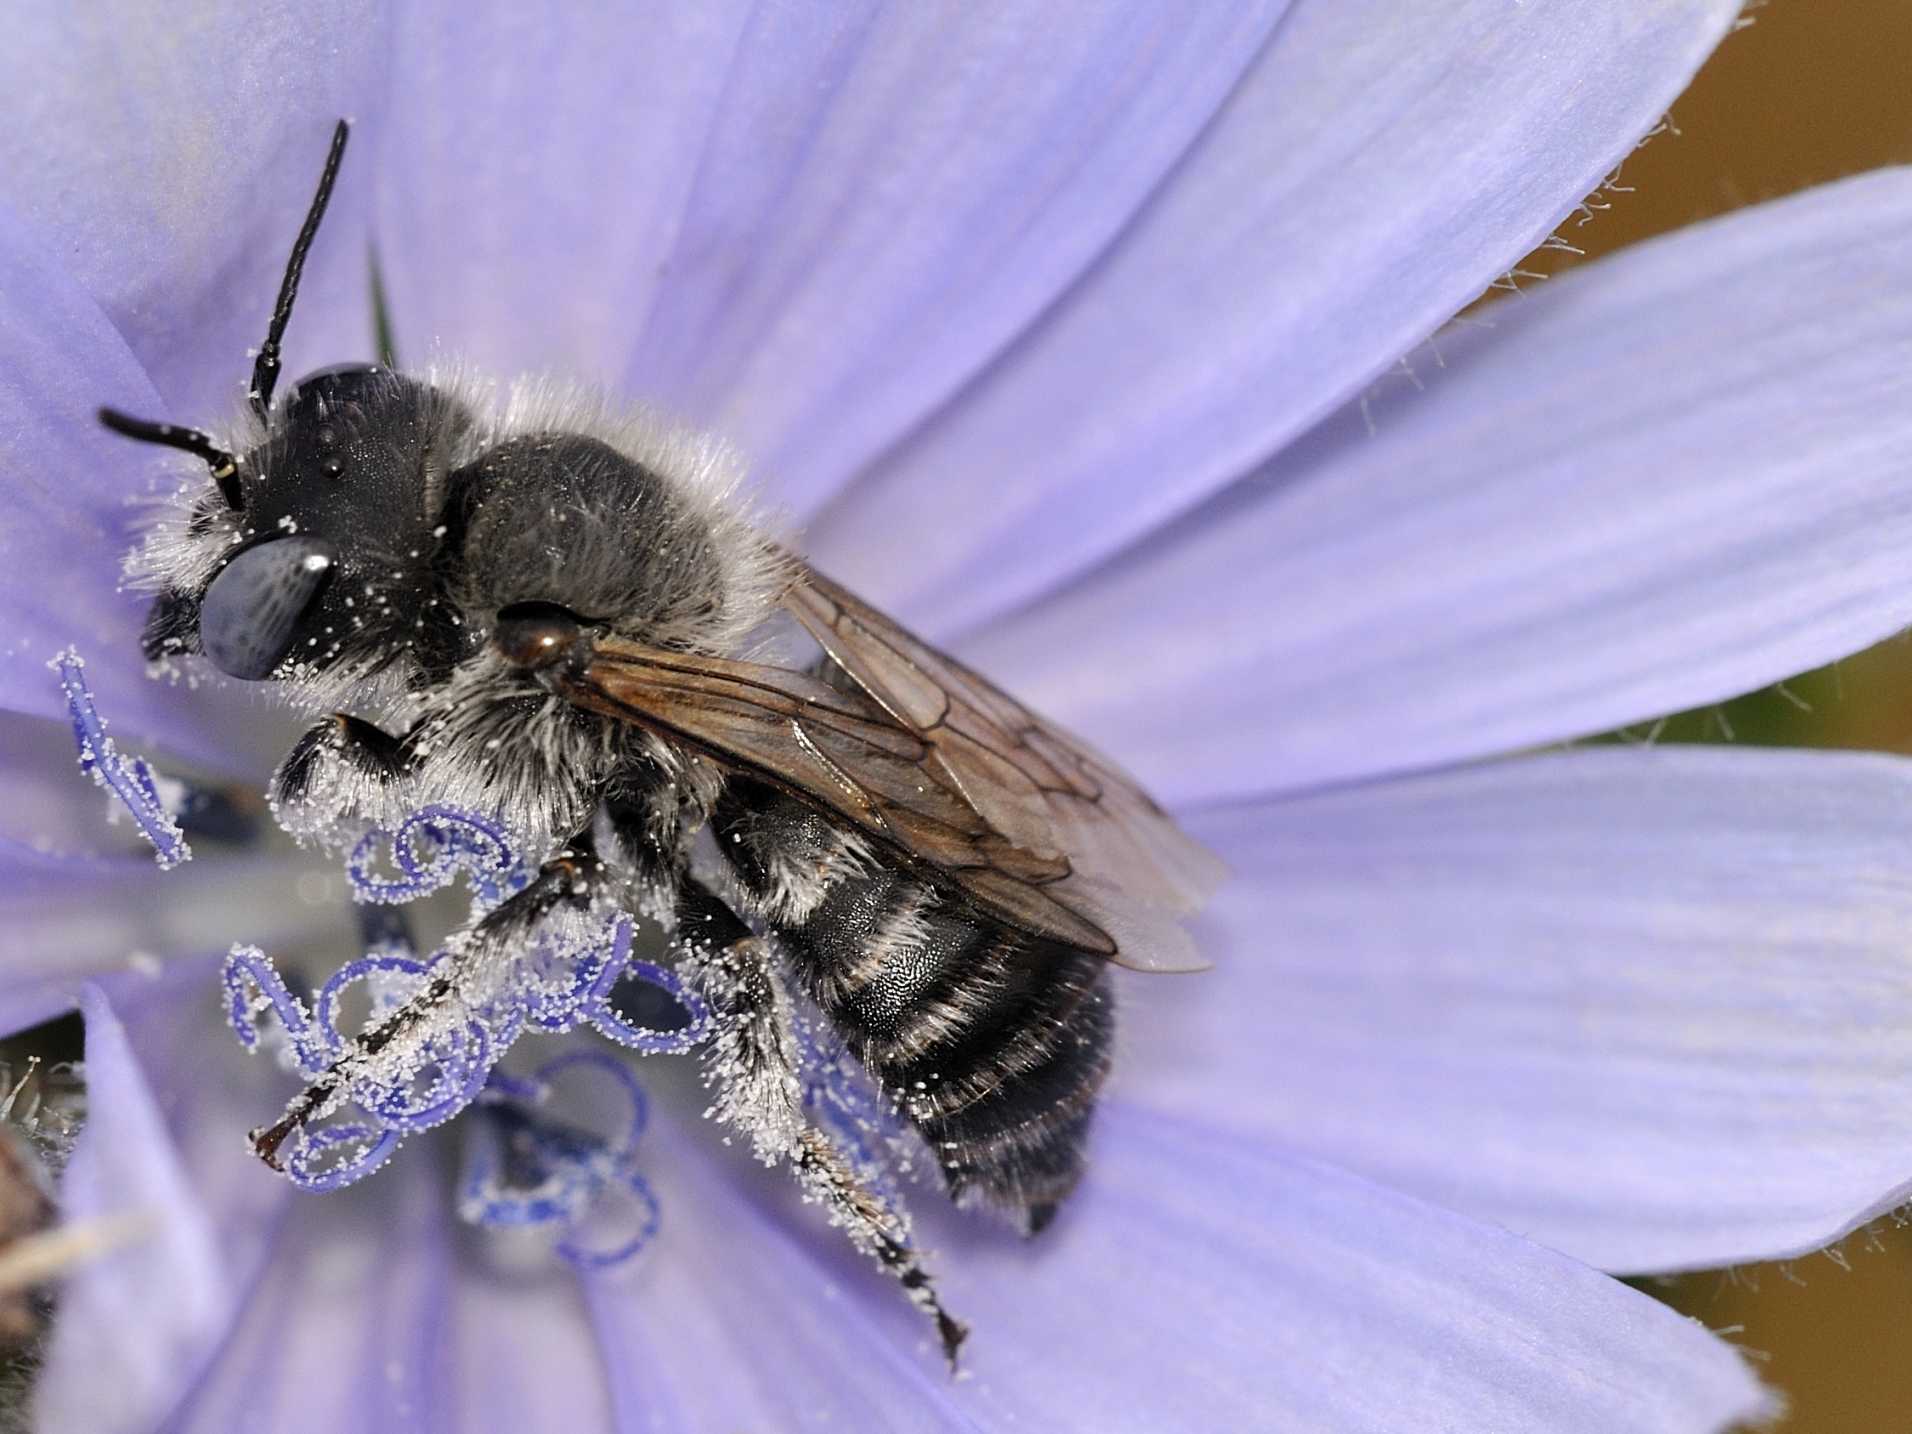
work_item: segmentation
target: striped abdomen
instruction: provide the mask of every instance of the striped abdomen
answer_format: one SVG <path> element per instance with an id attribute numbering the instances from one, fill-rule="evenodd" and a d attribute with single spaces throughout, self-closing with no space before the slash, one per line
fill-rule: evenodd
<path id="1" fill-rule="evenodd" d="M 950 1194 L 1023 1214 L 1039 1229 L 1080 1176 L 1087 1127 L 1107 1063 L 1114 1018 L 1103 957 L 1030 938 L 978 914 L 954 889 L 927 877 L 892 868 L 807 808 L 787 798 L 756 792 L 761 804 L 733 797 L 718 814 L 718 827 L 742 883 L 792 959 L 795 973 L 862 1063 L 894 1097 L 941 1163 Z"/>

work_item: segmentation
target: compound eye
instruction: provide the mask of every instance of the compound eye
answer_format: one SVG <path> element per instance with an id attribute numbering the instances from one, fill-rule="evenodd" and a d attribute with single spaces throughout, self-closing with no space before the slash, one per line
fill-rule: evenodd
<path id="1" fill-rule="evenodd" d="M 291 536 L 271 539 L 240 552 L 215 576 L 201 600 L 199 616 L 200 646 L 207 657 L 226 674 L 248 680 L 265 679 L 284 659 L 294 644 L 302 619 L 316 601 L 337 565 L 337 550 L 330 544 L 309 537 Z"/>

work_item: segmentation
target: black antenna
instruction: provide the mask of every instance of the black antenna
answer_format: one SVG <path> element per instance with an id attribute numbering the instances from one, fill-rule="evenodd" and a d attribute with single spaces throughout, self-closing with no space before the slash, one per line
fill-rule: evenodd
<path id="1" fill-rule="evenodd" d="M 255 362 L 250 391 L 251 405 L 262 421 L 268 418 L 281 363 L 280 354 L 281 342 L 291 314 L 305 259 L 325 212 L 338 173 L 349 134 L 349 123 L 342 118 L 337 124 L 316 194 L 289 257 L 268 332 Z"/>
<path id="2" fill-rule="evenodd" d="M 237 458 L 218 446 L 207 434 L 197 430 L 160 422 L 137 419 L 111 408 L 103 407 L 97 411 L 100 422 L 109 429 L 130 438 L 191 453 L 206 462 L 225 502 L 235 512 L 243 508 L 242 492 L 237 477 Z"/>

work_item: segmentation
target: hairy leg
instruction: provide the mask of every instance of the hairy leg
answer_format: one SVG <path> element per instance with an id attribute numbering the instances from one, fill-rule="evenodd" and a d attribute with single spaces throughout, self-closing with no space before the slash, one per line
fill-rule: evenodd
<path id="1" fill-rule="evenodd" d="M 587 909 L 606 878 L 587 834 L 582 834 L 544 864 L 528 884 L 500 903 L 458 938 L 450 962 L 407 1002 L 357 1038 L 346 1053 L 290 1103 L 278 1121 L 250 1133 L 255 1152 L 273 1169 L 283 1168 L 279 1153 L 286 1140 L 301 1128 L 335 1109 L 352 1081 L 405 1038 L 417 1044 L 435 1029 L 456 1025 L 459 1010 L 471 1001 L 477 976 L 494 963 L 507 960 L 528 941 L 535 927 L 564 905 Z"/>
<path id="2" fill-rule="evenodd" d="M 968 1329 L 944 1309 L 931 1278 L 916 1259 L 906 1214 L 869 1187 L 850 1159 L 804 1109 L 790 999 L 767 941 L 757 936 L 712 892 L 687 880 L 679 899 L 679 938 L 690 950 L 704 994 L 719 1017 L 708 1065 L 716 1091 L 713 1114 L 749 1139 L 756 1157 L 767 1165 L 789 1161 L 806 1195 L 822 1205 L 855 1246 L 876 1261 L 934 1321 L 946 1360 L 954 1371 Z"/>

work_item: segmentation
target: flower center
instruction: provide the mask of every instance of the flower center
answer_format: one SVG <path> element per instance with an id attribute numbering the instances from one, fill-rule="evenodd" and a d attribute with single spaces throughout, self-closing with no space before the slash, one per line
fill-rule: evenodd
<path id="1" fill-rule="evenodd" d="M 454 1020 L 392 1039 L 375 1060 L 355 1066 L 313 1119 L 294 1129 L 279 1156 L 288 1177 L 307 1190 L 333 1190 L 366 1177 L 386 1162 L 407 1135 L 441 1124 L 476 1106 L 458 1208 L 468 1219 L 490 1225 L 552 1227 L 564 1258 L 593 1265 L 636 1252 L 657 1224 L 657 1203 L 634 1166 L 645 1106 L 642 1089 L 627 1065 L 599 1051 L 569 1051 L 526 1075 L 508 1073 L 500 1064 L 520 1036 L 592 1030 L 640 1054 L 676 1054 L 693 1050 L 709 1033 L 710 1010 L 675 971 L 633 957 L 631 919 L 618 913 L 590 913 L 577 920 L 545 923 L 533 944 L 492 973 L 481 999 L 455 1002 Z M 403 937 L 391 937 L 337 971 L 307 1006 L 257 947 L 234 946 L 222 972 L 228 1021 L 247 1049 L 271 1054 L 311 1083 L 339 1067 L 353 1047 L 419 996 L 458 956 L 447 946 L 421 958 Z M 409 816 L 393 833 L 369 832 L 352 850 L 345 864 L 355 900 L 390 905 L 416 902 L 463 876 L 471 888 L 474 922 L 532 879 L 497 825 L 478 815 L 434 805 Z M 595 1069 L 610 1098 L 592 1101 L 593 1130 L 549 1108 L 558 1074 Z M 631 1227 L 609 1243 L 580 1231 Z M 342 1013 L 362 1003 L 366 1014 L 356 1027 Z"/>
<path id="2" fill-rule="evenodd" d="M 676 967 L 638 957 L 634 938 L 651 924 L 581 881 L 502 941 L 486 941 L 487 916 L 523 900 L 541 877 L 492 815 L 435 803 L 358 837 L 343 862 L 355 902 L 400 909 L 462 880 L 471 900 L 466 919 L 444 945 L 421 955 L 403 918 L 363 923 L 369 947 L 306 995 L 256 945 L 234 944 L 220 974 L 224 1013 L 239 1042 L 307 1082 L 276 1125 L 252 1132 L 255 1150 L 307 1191 L 333 1191 L 374 1174 L 409 1136 L 468 1114 L 456 1209 L 479 1226 L 544 1229 L 559 1257 L 582 1269 L 630 1258 L 658 1233 L 663 1212 L 637 1161 L 649 1103 L 630 1063 L 600 1048 L 575 1046 L 527 1070 L 506 1058 L 522 1037 L 596 1034 L 634 1056 L 700 1053 L 721 1095 L 709 1113 L 722 1117 L 736 1089 L 739 1033 L 718 1019 L 717 996 L 737 977 L 665 926 L 659 932 L 684 959 Z M 952 1365 L 965 1330 L 944 1311 L 914 1257 L 898 1176 L 911 1168 L 908 1137 L 896 1111 L 817 1012 L 790 1011 L 787 1081 L 811 1198 L 834 1199 L 862 1221 L 851 1233 L 936 1321 Z M 178 818 L 193 793 L 115 748 L 96 709 L 79 656 L 70 650 L 49 664 L 60 676 L 83 769 L 130 812 L 164 868 L 191 858 Z M 347 829 L 315 833 L 344 846 Z"/>

